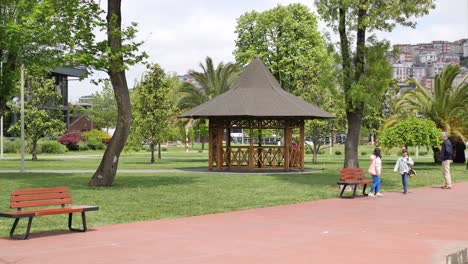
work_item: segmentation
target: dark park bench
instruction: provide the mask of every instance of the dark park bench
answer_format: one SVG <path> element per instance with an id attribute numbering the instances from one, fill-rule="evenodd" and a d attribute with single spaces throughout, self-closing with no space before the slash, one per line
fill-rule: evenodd
<path id="1" fill-rule="evenodd" d="M 15 219 L 12 227 L 10 231 L 10 238 L 15 239 L 27 239 L 29 235 L 33 218 L 36 217 L 49 215 L 68 214 L 68 227 L 70 231 L 85 232 L 87 229 L 85 212 L 90 211 L 97 211 L 100 207 L 91 205 L 72 205 L 72 199 L 67 187 L 55 187 L 53 188 L 20 189 L 12 191 L 10 201 L 10 208 L 15 209 L 17 211 L 5 212 L 0 212 L 0 217 L 6 217 Z M 14 233 L 19 221 L 22 218 L 28 218 L 28 223 L 25 235 L 15 235 Z M 83 228 L 81 229 L 72 227 L 73 213 L 81 213 Z"/>
<path id="2" fill-rule="evenodd" d="M 365 179 L 365 174 L 362 168 L 344 168 L 340 170 L 340 179 L 337 183 L 337 185 L 341 186 L 341 190 L 340 197 L 343 198 L 355 198 L 356 194 L 356 190 L 358 185 L 364 185 L 363 190 L 363 194 L 365 197 L 365 191 L 368 184 L 372 184 L 374 180 L 369 180 Z M 342 196 L 345 190 L 348 186 L 352 186 L 353 188 L 353 192 L 352 196 L 346 197 Z"/>

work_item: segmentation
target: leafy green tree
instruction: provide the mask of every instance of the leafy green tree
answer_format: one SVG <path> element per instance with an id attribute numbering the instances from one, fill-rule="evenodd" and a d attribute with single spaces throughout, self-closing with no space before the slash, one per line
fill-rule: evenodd
<path id="1" fill-rule="evenodd" d="M 30 74 L 37 76 L 36 72 L 45 76 L 54 67 L 66 65 L 74 65 L 80 56 L 80 51 L 84 52 L 88 50 L 92 41 L 93 31 L 99 20 L 99 6 L 92 0 L 2 0 L 0 4 L 0 60 L 3 64 L 0 68 L 0 117 L 6 110 L 6 103 L 14 96 L 19 74 L 20 65 L 24 63 Z"/>
<path id="2" fill-rule="evenodd" d="M 236 31 L 237 35 L 236 46 L 234 53 L 237 62 L 243 65 L 248 64 L 254 56 L 258 55 L 286 91 L 299 95 L 310 93 L 310 89 L 317 90 L 331 87 L 335 88 L 329 80 L 333 79 L 333 58 L 328 50 L 325 42 L 318 29 L 316 16 L 311 12 L 307 6 L 300 4 L 291 4 L 287 6 L 279 5 L 272 9 L 262 12 L 252 11 L 246 13 L 237 19 Z"/>
<path id="3" fill-rule="evenodd" d="M 110 86 L 110 82 L 106 81 L 103 88 L 102 92 L 97 92 L 91 95 L 91 102 L 92 106 L 87 110 L 90 120 L 94 122 L 99 128 L 107 128 L 107 132 L 109 128 L 115 128 L 117 120 L 117 107 L 113 89 Z"/>
<path id="4" fill-rule="evenodd" d="M 345 93 L 346 111 L 348 123 L 348 131 L 345 146 L 345 154 L 344 167 L 359 167 L 358 154 L 359 137 L 364 115 L 365 105 L 379 97 L 387 87 L 379 87 L 367 84 L 369 74 L 366 61 L 366 47 L 367 33 L 375 31 L 391 31 L 397 24 L 414 27 L 415 22 L 411 21 L 411 17 L 418 17 L 427 14 L 429 10 L 435 7 L 434 0 L 405 1 L 401 0 L 315 0 L 317 10 L 323 20 L 327 22 L 331 28 L 339 34 L 340 42 L 340 51 L 342 60 L 342 85 Z M 351 40 L 355 40 L 355 44 L 351 44 Z"/>
<path id="5" fill-rule="evenodd" d="M 392 99 L 395 98 L 399 88 L 396 81 L 393 78 L 393 68 L 389 61 L 388 57 L 393 54 L 389 50 L 390 45 L 387 41 L 379 42 L 374 38 L 369 39 L 370 44 L 366 49 L 366 59 L 367 67 L 365 76 L 363 78 L 363 83 L 367 86 L 366 90 L 378 90 L 380 93 L 367 95 L 373 98 L 365 100 L 368 102 L 364 107 L 363 127 L 367 128 L 373 138 L 375 139 L 376 134 L 380 129 L 384 122 L 392 113 L 393 109 L 391 103 Z"/>
<path id="6" fill-rule="evenodd" d="M 396 124 L 409 116 L 413 116 L 417 115 L 432 120 L 438 128 L 449 132 L 453 135 L 464 139 L 468 138 L 467 132 L 468 122 L 467 115 L 468 117 L 468 83 L 467 81 L 468 75 L 463 76 L 462 80 L 457 84 L 454 83 L 455 78 L 462 73 L 459 66 L 449 65 L 439 74 L 435 76 L 434 87 L 434 94 L 431 93 L 415 80 L 410 81 L 417 87 L 413 90 L 409 90 L 397 99 L 395 106 L 399 111 L 393 115 L 386 121 L 385 126 L 389 127 Z"/>
<path id="7" fill-rule="evenodd" d="M 133 126 L 136 135 L 147 140 L 150 145 L 151 157 L 151 163 L 155 163 L 154 154 L 154 145 L 158 144 L 158 158 L 161 159 L 161 144 L 168 136 L 167 132 L 171 124 L 171 117 L 174 112 L 174 101 L 171 100 L 169 82 L 163 71 L 158 64 L 148 65 L 148 70 L 144 75 L 141 82 L 135 87 L 135 101 L 133 115 L 134 119 Z"/>
<path id="8" fill-rule="evenodd" d="M 24 115 L 25 125 L 24 130 L 26 138 L 31 147 L 32 160 L 37 160 L 37 144 L 39 140 L 44 137 L 55 137 L 61 134 L 65 131 L 65 124 L 62 119 L 62 114 L 60 101 L 61 97 L 60 93 L 55 88 L 54 80 L 38 79 L 30 78 L 29 80 L 30 85 L 25 94 L 26 101 L 25 102 Z M 18 134 L 20 131 L 20 123 L 18 122 L 9 128 L 9 132 Z M 20 108 L 17 104 L 10 103 L 11 108 L 14 113 L 20 114 Z"/>
<path id="9" fill-rule="evenodd" d="M 391 127 L 383 129 L 380 133 L 378 139 L 378 143 L 383 146 L 391 148 L 391 147 L 414 146 L 438 146 L 441 142 L 440 136 L 441 132 L 433 121 L 426 119 L 412 117 L 397 123 Z"/>

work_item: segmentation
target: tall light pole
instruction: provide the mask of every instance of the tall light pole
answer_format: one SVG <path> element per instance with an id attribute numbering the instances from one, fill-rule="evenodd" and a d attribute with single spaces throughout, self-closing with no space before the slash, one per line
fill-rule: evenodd
<path id="1" fill-rule="evenodd" d="M 21 68 L 21 88 L 20 86 L 21 93 L 20 102 L 21 108 L 20 112 L 21 118 L 21 146 L 20 150 L 21 156 L 21 172 L 22 174 L 25 170 L 24 157 L 25 148 L 25 144 L 24 139 L 25 141 L 24 124 L 24 86 L 25 82 L 24 77 L 24 66 L 22 63 Z"/>

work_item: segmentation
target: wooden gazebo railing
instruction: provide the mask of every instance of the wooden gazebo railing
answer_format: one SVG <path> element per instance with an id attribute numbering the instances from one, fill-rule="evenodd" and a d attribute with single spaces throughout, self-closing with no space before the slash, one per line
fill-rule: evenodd
<path id="1" fill-rule="evenodd" d="M 260 169 L 283 169 L 288 172 L 292 168 L 304 169 L 304 120 L 238 120 L 210 119 L 209 134 L 209 169 L 217 168 L 217 170 L 230 169 L 245 169 L 250 171 Z M 253 135 L 253 129 L 259 129 L 261 135 L 261 129 L 284 129 L 283 138 L 283 146 L 262 145 L 259 139 L 259 145 L 254 145 L 254 138 L 250 136 L 249 146 L 232 146 L 230 140 L 230 132 L 231 128 L 240 128 L 250 130 L 249 135 Z M 292 147 L 292 129 L 300 128 L 300 138 L 298 148 Z"/>

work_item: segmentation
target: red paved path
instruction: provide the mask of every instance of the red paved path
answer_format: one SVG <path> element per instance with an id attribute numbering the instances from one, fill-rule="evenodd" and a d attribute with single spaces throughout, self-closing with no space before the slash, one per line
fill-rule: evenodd
<path id="1" fill-rule="evenodd" d="M 400 193 L 386 193 L 383 198 L 334 199 L 283 206 L 194 217 L 95 227 L 85 233 L 49 233 L 44 235 L 32 234 L 29 240 L 23 241 L 0 239 L 0 263 L 30 264 L 81 263 L 203 263 L 358 263 L 445 263 L 445 255 L 455 252 L 468 246 L 468 183 L 459 183 L 451 191 L 432 188 L 413 189 L 407 196 Z"/>

